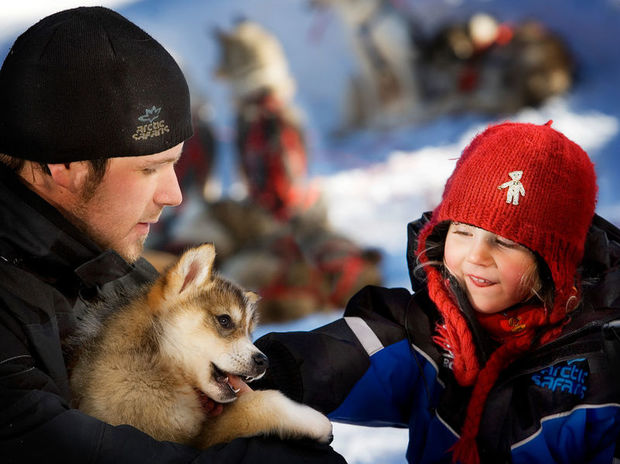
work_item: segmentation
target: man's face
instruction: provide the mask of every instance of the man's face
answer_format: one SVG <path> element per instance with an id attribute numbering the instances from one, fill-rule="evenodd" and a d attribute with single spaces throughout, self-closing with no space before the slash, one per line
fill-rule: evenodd
<path id="1" fill-rule="evenodd" d="M 182 196 L 174 169 L 174 165 L 180 157 L 183 143 L 172 148 L 157 154 L 142 156 L 110 159 L 107 170 L 101 182 L 92 192 L 88 192 L 85 186 L 71 213 L 77 224 L 82 229 L 104 249 L 113 249 L 130 262 L 137 260 L 141 255 L 151 224 L 157 222 L 164 207 L 181 204 Z"/>

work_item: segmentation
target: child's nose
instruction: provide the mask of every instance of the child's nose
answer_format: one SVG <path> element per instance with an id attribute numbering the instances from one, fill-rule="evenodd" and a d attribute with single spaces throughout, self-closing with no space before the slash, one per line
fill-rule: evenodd
<path id="1" fill-rule="evenodd" d="M 486 240 L 476 237 L 472 242 L 468 252 L 467 258 L 471 263 L 479 265 L 485 265 L 489 263 L 491 259 L 490 250 L 489 245 Z"/>

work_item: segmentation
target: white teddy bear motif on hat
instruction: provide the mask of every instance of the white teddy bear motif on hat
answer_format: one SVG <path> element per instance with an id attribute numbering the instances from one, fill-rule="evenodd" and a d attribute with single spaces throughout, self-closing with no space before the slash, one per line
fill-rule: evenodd
<path id="1" fill-rule="evenodd" d="M 499 186 L 498 185 L 498 189 L 508 188 L 507 195 L 506 203 L 511 203 L 514 205 L 519 205 L 519 195 L 525 196 L 525 190 L 522 183 L 520 181 L 522 177 L 523 171 L 514 171 L 509 173 L 512 180 L 504 183 Z"/>

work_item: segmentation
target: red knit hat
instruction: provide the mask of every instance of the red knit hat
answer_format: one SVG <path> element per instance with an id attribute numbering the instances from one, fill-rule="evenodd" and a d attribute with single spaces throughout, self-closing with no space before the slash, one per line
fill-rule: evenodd
<path id="1" fill-rule="evenodd" d="M 420 233 L 417 254 L 420 264 L 428 263 L 429 259 L 425 252 L 427 239 L 440 222 L 453 221 L 470 224 L 522 244 L 539 255 L 549 267 L 554 285 L 553 307 L 539 309 L 535 328 L 539 333 L 539 343 L 545 343 L 558 336 L 571 308 L 570 298 L 577 297 L 575 286 L 577 267 L 582 258 L 586 236 L 594 213 L 597 189 L 594 167 L 587 154 L 576 144 L 552 128 L 551 121 L 542 126 L 522 123 L 505 123 L 492 126 L 476 137 L 463 152 L 446 184 L 441 203 L 433 212 L 431 219 Z M 453 370 L 460 385 L 475 385 L 461 441 L 468 436 L 474 448 L 480 418 L 486 397 L 500 371 L 534 344 L 534 331 L 497 349 L 482 370 L 479 365 L 470 329 L 438 269 L 432 266 L 425 266 L 430 297 L 436 305 L 443 318 L 436 341 L 445 346 L 449 345 L 454 357 Z M 478 451 L 474 449 L 475 458 L 459 452 L 458 459 L 476 462 Z"/>

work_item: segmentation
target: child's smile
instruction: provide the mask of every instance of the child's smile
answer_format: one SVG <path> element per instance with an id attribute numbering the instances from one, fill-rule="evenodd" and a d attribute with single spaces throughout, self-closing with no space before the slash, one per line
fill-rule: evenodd
<path id="1" fill-rule="evenodd" d="M 474 274 L 469 274 L 465 276 L 470 279 L 474 285 L 481 287 L 486 287 L 492 285 L 493 285 L 497 282 L 495 282 L 473 275 Z"/>

